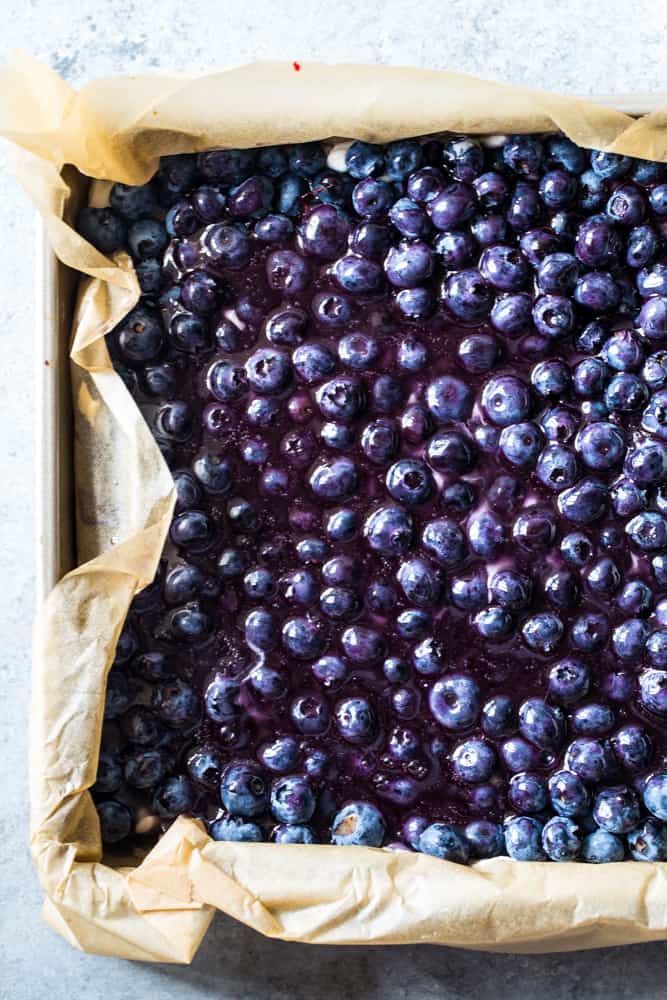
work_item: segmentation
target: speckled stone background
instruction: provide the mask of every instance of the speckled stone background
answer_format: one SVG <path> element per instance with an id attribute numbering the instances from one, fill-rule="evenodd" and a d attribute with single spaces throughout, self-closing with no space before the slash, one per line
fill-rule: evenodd
<path id="1" fill-rule="evenodd" d="M 40 891 L 30 866 L 27 844 L 26 731 L 29 685 L 30 628 L 34 609 L 32 555 L 33 470 L 31 456 L 33 413 L 33 211 L 4 169 L 0 173 L 0 202 L 2 219 L 0 283 L 0 436 L 2 488 L 0 492 L 0 785 L 0 999 L 5 1000 L 78 1000 L 95 995 L 110 1000 L 138 1000 L 149 995 L 165 1000 L 201 997 L 322 1000 L 326 997 L 503 1000 L 586 998 L 654 1000 L 665 995 L 667 945 L 659 944 L 560 956 L 489 956 L 442 948 L 310 948 L 265 940 L 229 920 L 217 919 L 191 968 L 139 965 L 78 954 L 39 921 Z M 196 71 L 262 58 L 366 62 L 446 68 L 569 93 L 667 92 L 667 8 L 658 0 L 424 0 L 408 3 L 403 0 L 218 0 L 143 2 L 139 0 L 5 0 L 0 37 L 0 57 L 4 60 L 12 47 L 28 48 L 75 84 L 97 75 L 162 70 Z M 0 147 L 0 167 L 6 166 L 6 150 Z"/>

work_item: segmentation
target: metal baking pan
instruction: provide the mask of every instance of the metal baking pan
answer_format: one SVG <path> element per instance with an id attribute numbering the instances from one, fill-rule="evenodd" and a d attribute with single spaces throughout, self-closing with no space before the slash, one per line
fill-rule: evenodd
<path id="1" fill-rule="evenodd" d="M 50 247 L 44 226 L 38 219 L 36 258 L 36 326 L 35 353 L 36 375 L 36 537 L 36 587 L 38 606 L 61 577 L 76 565 L 74 530 L 73 438 L 68 348 L 78 275 L 58 262 Z M 667 106 L 667 95 L 636 95 L 592 96 L 587 99 L 637 117 Z M 82 194 L 84 189 L 81 176 L 72 171 L 68 179 Z"/>

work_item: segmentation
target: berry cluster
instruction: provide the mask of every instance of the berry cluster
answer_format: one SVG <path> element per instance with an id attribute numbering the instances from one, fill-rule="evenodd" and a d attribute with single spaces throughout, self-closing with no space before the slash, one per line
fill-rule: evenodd
<path id="1" fill-rule="evenodd" d="M 524 860 L 667 860 L 667 175 L 663 165 L 577 147 L 564 137 L 522 135 L 484 144 L 469 137 L 325 148 L 319 143 L 164 158 L 155 179 L 140 187 L 113 185 L 108 208 L 82 210 L 79 231 L 106 254 L 125 248 L 134 259 L 143 299 L 107 338 L 113 362 L 140 406 L 174 475 L 178 502 L 158 577 L 134 602 L 109 676 L 103 742 L 94 794 L 106 844 L 158 831 L 183 813 L 202 818 L 214 839 L 401 846 L 459 862 L 502 854 Z"/>

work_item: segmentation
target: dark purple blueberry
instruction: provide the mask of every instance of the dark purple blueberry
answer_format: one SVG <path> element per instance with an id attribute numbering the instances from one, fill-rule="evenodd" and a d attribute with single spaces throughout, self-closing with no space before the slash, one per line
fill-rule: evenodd
<path id="1" fill-rule="evenodd" d="M 293 145 L 288 148 L 288 160 L 290 169 L 300 176 L 309 177 L 316 175 L 324 168 L 326 161 L 324 149 L 319 142 L 308 142 Z"/>
<path id="2" fill-rule="evenodd" d="M 389 219 L 397 230 L 405 237 L 409 239 L 414 239 L 427 236 L 431 230 L 431 224 L 423 208 L 409 198 L 401 198 L 392 205 L 389 214 Z"/>
<path id="3" fill-rule="evenodd" d="M 621 293 L 620 289 L 610 274 L 606 272 L 596 271 L 584 275 L 578 279 L 574 292 L 574 299 L 580 305 L 599 313 L 613 311 L 618 305 Z"/>
<path id="4" fill-rule="evenodd" d="M 622 251 L 622 241 L 612 222 L 606 217 L 602 215 L 594 215 L 583 222 L 578 231 L 575 246 L 575 254 L 586 266 L 598 268 L 612 267 L 619 262 L 619 257 Z"/>
<path id="5" fill-rule="evenodd" d="M 520 705 L 519 712 L 519 727 L 522 734 L 528 741 L 543 750 L 550 750 L 558 748 L 562 743 L 565 733 L 565 721 L 563 713 L 560 708 L 548 705 L 539 698 L 529 698 Z"/>
<path id="6" fill-rule="evenodd" d="M 626 243 L 625 261 L 631 268 L 646 268 L 655 258 L 660 248 L 660 240 L 654 228 L 649 225 L 640 225 L 632 229 L 628 235 Z"/>
<path id="7" fill-rule="evenodd" d="M 596 795 L 593 808 L 593 817 L 598 826 L 610 833 L 619 834 L 627 833 L 637 825 L 640 819 L 640 812 L 639 803 L 635 794 L 631 789 L 625 786 L 603 789 Z"/>
<path id="8" fill-rule="evenodd" d="M 109 208 L 101 208 L 83 207 L 79 213 L 76 224 L 76 228 L 80 235 L 102 253 L 107 255 L 121 249 L 125 244 L 127 236 L 126 225 L 116 212 Z"/>
<path id="9" fill-rule="evenodd" d="M 422 283 L 431 275 L 433 266 L 433 256 L 430 246 L 421 240 L 406 240 L 391 248 L 384 261 L 384 269 L 390 283 L 397 288 L 412 288 Z"/>
<path id="10" fill-rule="evenodd" d="M 411 173 L 406 182 L 406 191 L 409 198 L 420 204 L 427 203 L 439 194 L 445 184 L 445 178 L 443 172 L 436 166 L 425 166 Z"/>
<path id="11" fill-rule="evenodd" d="M 513 135 L 505 143 L 502 150 L 503 160 L 506 166 L 519 176 L 533 178 L 539 174 L 544 155 L 544 149 L 539 139 L 529 135 Z"/>
<path id="12" fill-rule="evenodd" d="M 625 183 L 616 188 L 607 202 L 606 212 L 614 221 L 622 225 L 635 226 L 642 222 L 646 209 L 645 195 L 639 187 L 631 183 Z"/>
<path id="13" fill-rule="evenodd" d="M 352 202 L 355 212 L 360 216 L 366 218 L 379 218 L 387 213 L 393 201 L 392 188 L 384 181 L 368 177 L 359 181 L 352 190 Z"/>
<path id="14" fill-rule="evenodd" d="M 364 526 L 364 535 L 371 548 L 384 556 L 400 556 L 412 546 L 414 529 L 412 517 L 407 511 L 398 506 L 390 505 L 380 507 L 367 516 Z"/>
<path id="15" fill-rule="evenodd" d="M 256 237 L 263 242 L 269 244 L 278 244 L 286 242 L 293 235 L 294 227 L 292 222 L 286 215 L 274 214 L 269 214 L 256 221 L 253 230 Z"/>
<path id="16" fill-rule="evenodd" d="M 238 270 L 245 267 L 250 259 L 251 247 L 246 230 L 235 225 L 219 224 L 214 224 L 207 227 L 204 231 L 201 238 L 203 258 L 216 267 Z"/>
<path id="17" fill-rule="evenodd" d="M 500 347 L 497 340 L 492 335 L 481 333 L 470 334 L 458 343 L 457 354 L 460 363 L 465 370 L 474 374 L 485 374 L 493 368 L 500 354 Z"/>
<path id="18" fill-rule="evenodd" d="M 300 246 L 308 254 L 323 260 L 333 260 L 344 252 L 350 227 L 349 221 L 342 211 L 332 205 L 319 205 L 312 209 L 303 219 L 298 228 Z"/>
<path id="19" fill-rule="evenodd" d="M 461 379 L 451 375 L 443 375 L 433 380 L 428 384 L 425 397 L 428 410 L 438 424 L 462 421 L 468 418 L 472 412 L 473 400 L 471 390 Z"/>
<path id="20" fill-rule="evenodd" d="M 432 494 L 434 489 L 434 482 L 431 470 L 419 459 L 401 459 L 390 467 L 386 475 L 386 486 L 389 493 L 393 498 L 401 503 L 411 505 L 420 504 L 426 502 Z"/>
<path id="21" fill-rule="evenodd" d="M 311 279 L 311 267 L 308 260 L 298 255 L 295 251 L 285 249 L 271 250 L 266 259 L 266 273 L 268 284 L 274 291 L 283 292 L 289 295 L 294 295 L 305 290 Z"/>
<path id="22" fill-rule="evenodd" d="M 376 222 L 365 220 L 357 225 L 352 231 L 349 240 L 349 248 L 356 255 L 374 260 L 382 260 L 391 245 L 391 230 L 386 226 Z"/>
<path id="23" fill-rule="evenodd" d="M 485 216 L 479 216 L 472 221 L 470 225 L 471 232 L 478 244 L 483 247 L 493 247 L 494 244 L 501 244 L 507 239 L 507 225 L 503 216 L 495 214 Z"/>
<path id="24" fill-rule="evenodd" d="M 573 485 L 577 478 L 578 472 L 578 465 L 574 452 L 560 444 L 552 444 L 544 448 L 537 461 L 536 474 L 539 480 L 549 489 L 558 492 Z"/>
<path id="25" fill-rule="evenodd" d="M 590 155 L 591 163 L 592 168 L 597 175 L 606 179 L 617 179 L 626 174 L 630 169 L 632 165 L 632 161 L 630 157 L 620 155 L 603 151 L 593 150 Z"/>
<path id="26" fill-rule="evenodd" d="M 653 755 L 653 744 L 648 734 L 644 728 L 636 724 L 631 723 L 623 726 L 611 737 L 611 743 L 615 756 L 622 767 L 631 773 L 636 773 L 646 770 L 650 765 Z"/>
<path id="27" fill-rule="evenodd" d="M 170 531 L 171 537 L 175 545 L 194 550 L 206 547 L 210 542 L 213 536 L 214 530 L 213 524 L 205 513 L 201 511 L 184 511 L 173 519 Z"/>
<path id="28" fill-rule="evenodd" d="M 441 189 L 439 193 L 426 204 L 426 209 L 434 226 L 440 230 L 450 230 L 469 220 L 474 213 L 476 207 L 474 191 L 466 184 L 455 180 Z"/>
<path id="29" fill-rule="evenodd" d="M 510 779 L 508 789 L 508 796 L 510 804 L 520 813 L 541 813 L 547 805 L 548 799 L 547 788 L 545 779 L 537 774 L 525 771 L 516 773 Z"/>
<path id="30" fill-rule="evenodd" d="M 562 703 L 568 704 L 579 700 L 587 694 L 590 684 L 590 671 L 587 665 L 577 657 L 567 657 L 552 665 L 548 675 L 548 691 L 551 696 Z"/>
<path id="31" fill-rule="evenodd" d="M 539 263 L 537 274 L 538 285 L 541 292 L 548 294 L 568 295 L 574 290 L 579 274 L 579 264 L 575 257 L 568 253 L 557 252 L 545 255 Z"/>
<path id="32" fill-rule="evenodd" d="M 512 535 L 515 541 L 524 549 L 531 552 L 543 551 L 549 548 L 556 537 L 557 524 L 555 516 L 551 510 L 536 506 L 529 506 L 524 508 L 514 521 Z"/>
<path id="33" fill-rule="evenodd" d="M 377 292 L 381 289 L 383 282 L 383 270 L 380 264 L 367 258 L 353 254 L 349 254 L 338 259 L 334 268 L 335 277 L 343 290 L 353 294 L 365 295 Z"/>
<path id="34" fill-rule="evenodd" d="M 331 842 L 340 846 L 357 846 L 380 847 L 383 842 L 385 834 L 385 824 L 384 819 L 377 807 L 368 802 L 356 801 L 347 804 L 336 814 L 332 822 Z"/>
<path id="35" fill-rule="evenodd" d="M 634 830 L 628 832 L 627 839 L 630 856 L 634 861 L 661 862 L 667 860 L 667 824 L 655 818 L 651 817 L 641 822 Z"/>
<path id="36" fill-rule="evenodd" d="M 481 709 L 481 701 L 479 687 L 472 677 L 464 674 L 453 674 L 434 682 L 429 694 L 429 707 L 435 719 L 443 728 L 456 732 L 468 729 L 476 723 Z"/>
<path id="37" fill-rule="evenodd" d="M 385 162 L 383 147 L 358 140 L 352 143 L 346 151 L 345 156 L 345 166 L 348 173 L 355 179 L 360 179 L 381 174 L 384 170 Z"/>
<path id="38" fill-rule="evenodd" d="M 131 366 L 143 364 L 156 358 L 162 351 L 164 344 L 164 334 L 161 322 L 157 313 L 140 304 L 129 313 L 114 330 L 121 356 L 126 363 Z"/>
<path id="39" fill-rule="evenodd" d="M 110 799 L 96 804 L 96 808 L 100 824 L 101 839 L 104 844 L 116 844 L 123 840 L 131 834 L 133 823 L 132 814 L 126 805 L 118 801 Z"/>
<path id="40" fill-rule="evenodd" d="M 441 233 L 436 237 L 433 246 L 435 252 L 444 266 L 450 269 L 460 268 L 472 262 L 476 251 L 475 240 L 467 230 L 449 230 Z"/>
<path id="41" fill-rule="evenodd" d="M 499 447 L 502 454 L 507 461 L 514 466 L 525 467 L 534 465 L 541 450 L 544 442 L 541 430 L 537 424 L 529 421 L 525 421 L 504 427 L 500 436 Z"/>
<path id="42" fill-rule="evenodd" d="M 517 293 L 519 294 L 505 295 L 497 298 L 492 308 L 490 317 L 492 325 L 501 333 L 512 338 L 518 337 L 529 329 L 532 323 L 532 299 L 528 293 Z"/>
<path id="43" fill-rule="evenodd" d="M 348 743 L 359 744 L 368 743 L 374 739 L 377 729 L 377 721 L 375 712 L 369 701 L 362 697 L 350 697 L 338 703 L 335 710 L 335 723 L 340 734 Z"/>
<path id="44" fill-rule="evenodd" d="M 290 736 L 278 736 L 270 743 L 263 745 L 258 752 L 259 761 L 271 772 L 278 773 L 293 770 L 298 764 L 300 753 L 297 741 Z"/>
<path id="45" fill-rule="evenodd" d="M 352 625 L 345 629 L 341 637 L 341 645 L 344 653 L 353 664 L 363 664 L 376 663 L 384 657 L 386 647 L 384 639 L 380 633 L 373 629 L 362 625 Z"/>
<path id="46" fill-rule="evenodd" d="M 535 326 L 539 333 L 548 338 L 558 338 L 565 337 L 573 331 L 575 323 L 575 315 L 571 301 L 564 296 L 548 294 L 540 296 L 536 299 L 532 309 L 532 315 Z"/>
<path id="47" fill-rule="evenodd" d="M 539 193 L 542 200 L 549 209 L 560 209 L 569 206 L 576 196 L 578 187 L 576 178 L 567 171 L 562 169 L 554 169 L 543 174 L 539 183 Z"/>
<path id="48" fill-rule="evenodd" d="M 639 329 L 649 341 L 659 341 L 667 338 L 667 296 L 653 296 L 645 301 L 641 309 L 638 320 Z"/>
<path id="49" fill-rule="evenodd" d="M 508 855 L 513 859 L 519 861 L 543 861 L 547 859 L 543 849 L 541 840 L 543 825 L 539 820 L 531 816 L 510 816 L 505 822 L 504 828 L 505 836 L 505 847 Z"/>
<path id="50" fill-rule="evenodd" d="M 193 813 L 195 807 L 197 796 L 195 788 L 190 780 L 184 775 L 174 775 L 167 778 L 156 790 L 152 801 L 153 809 L 160 817 L 169 819 L 181 814 Z"/>
<path id="51" fill-rule="evenodd" d="M 539 223 L 541 215 L 541 207 L 536 188 L 531 184 L 524 182 L 518 182 L 515 187 L 507 211 L 507 219 L 512 228 L 518 232 L 524 233 L 530 230 Z"/>
<path id="52" fill-rule="evenodd" d="M 567 748 L 565 755 L 565 767 L 587 784 L 597 784 L 613 777 L 615 770 L 615 763 L 609 742 L 588 738 L 580 738 L 571 742 Z"/>
<path id="53" fill-rule="evenodd" d="M 261 815 L 267 807 L 269 798 L 267 783 L 261 770 L 255 765 L 251 763 L 232 763 L 224 770 L 220 784 L 220 793 L 222 804 L 232 816 L 254 817 Z"/>
<path id="54" fill-rule="evenodd" d="M 484 319 L 489 315 L 493 304 L 493 294 L 492 290 L 478 270 L 470 269 L 451 273 L 445 280 L 442 287 L 441 296 L 444 303 L 455 316 L 465 321 L 474 322 Z"/>
<path id="55" fill-rule="evenodd" d="M 422 853 L 444 860 L 460 864 L 467 864 L 469 859 L 469 847 L 467 841 L 451 825 L 441 822 L 435 822 L 425 828 L 419 837 L 418 850 Z"/>
<path id="56" fill-rule="evenodd" d="M 608 501 L 608 488 L 603 482 L 590 478 L 586 478 L 581 480 L 575 485 L 559 494 L 557 504 L 561 515 L 567 520 L 578 525 L 585 525 L 593 522 L 603 515 L 606 510 Z"/>
<path id="57" fill-rule="evenodd" d="M 165 776 L 166 764 L 163 752 L 155 748 L 150 750 L 136 750 L 125 757 L 124 775 L 126 783 L 136 789 L 143 789 L 150 788 L 160 783 Z"/>
<path id="58" fill-rule="evenodd" d="M 215 186 L 205 185 L 198 188 L 192 193 L 191 200 L 192 207 L 201 220 L 205 223 L 219 222 L 225 216 L 226 197 L 222 190 Z M 183 233 L 177 231 L 176 215 L 171 217 L 175 236 L 191 235 L 187 232 Z M 172 212 L 179 210 L 179 205 L 188 203 L 177 203 L 168 215 L 168 219 Z M 185 228 L 189 228 L 189 220 Z M 186 218 L 187 214 L 183 208 Z"/>
<path id="59" fill-rule="evenodd" d="M 480 259 L 480 271 L 483 277 L 496 288 L 502 291 L 513 291 L 518 290 L 525 285 L 529 275 L 529 269 L 525 260 L 516 248 L 499 244 L 490 247 L 484 251 Z"/>

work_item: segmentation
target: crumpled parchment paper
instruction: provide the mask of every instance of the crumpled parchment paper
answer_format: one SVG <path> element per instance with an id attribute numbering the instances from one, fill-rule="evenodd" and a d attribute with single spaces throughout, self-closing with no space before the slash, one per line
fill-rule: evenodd
<path id="1" fill-rule="evenodd" d="M 133 596 L 153 578 L 171 515 L 174 495 L 170 475 L 134 402 L 111 366 L 103 338 L 138 298 L 138 286 L 127 257 L 109 260 L 83 241 L 64 220 L 71 194 L 62 169 L 71 164 L 88 177 L 140 184 L 155 171 L 160 155 L 224 146 L 248 146 L 339 137 L 378 141 L 450 130 L 475 133 L 562 130 L 583 146 L 667 161 L 667 107 L 637 120 L 591 103 L 447 73 L 385 67 L 303 64 L 299 73 L 288 63 L 262 63 L 202 76 L 139 76 L 97 80 L 76 91 L 28 55 L 19 53 L 0 74 L 0 133 L 15 144 L 14 171 L 42 215 L 57 258 L 85 275 L 73 320 L 72 387 L 76 431 L 75 480 L 78 566 L 52 590 L 35 629 L 30 777 L 32 853 L 46 894 L 45 915 L 49 923 L 80 949 L 130 958 L 190 962 L 217 907 L 268 936 L 313 943 L 441 943 L 479 949 L 537 952 L 611 945 L 667 938 L 667 864 L 626 863 L 603 865 L 517 863 L 500 857 L 465 868 L 422 855 L 378 849 L 212 842 L 199 823 L 180 817 L 144 859 L 103 860 L 97 818 L 88 790 L 94 781 L 102 722 L 105 682 L 120 629 Z"/>

